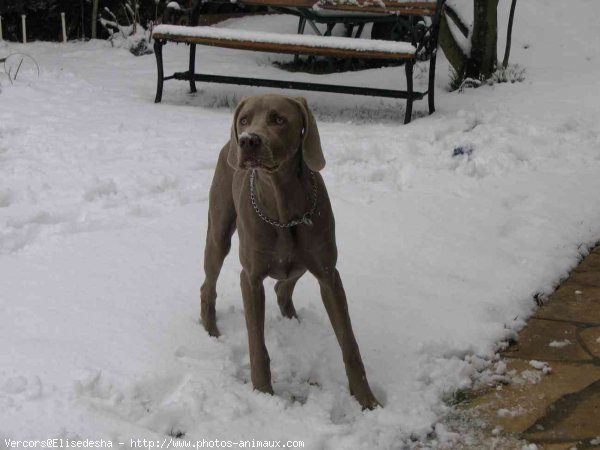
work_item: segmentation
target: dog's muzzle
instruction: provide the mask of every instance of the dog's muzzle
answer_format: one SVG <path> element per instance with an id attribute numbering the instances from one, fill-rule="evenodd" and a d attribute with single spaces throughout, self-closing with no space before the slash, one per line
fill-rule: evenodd
<path id="1" fill-rule="evenodd" d="M 240 166 L 244 168 L 270 168 L 268 163 L 269 159 L 265 154 L 262 138 L 257 134 L 244 132 L 238 137 L 238 144 L 240 151 Z"/>

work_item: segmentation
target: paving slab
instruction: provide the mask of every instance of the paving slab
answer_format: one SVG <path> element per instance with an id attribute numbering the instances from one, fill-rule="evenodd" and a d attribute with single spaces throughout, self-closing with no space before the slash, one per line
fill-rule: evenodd
<path id="1" fill-rule="evenodd" d="M 542 450 L 560 450 L 600 448 L 600 245 L 575 269 L 544 305 L 540 307 L 519 335 L 517 342 L 509 347 L 501 356 L 507 365 L 504 380 L 511 380 L 508 385 L 499 384 L 467 395 L 468 399 L 457 408 L 466 417 L 475 418 L 485 424 L 479 428 L 488 434 L 488 443 L 501 438 L 513 443 L 526 442 L 534 443 Z M 552 369 L 543 371 L 544 365 L 543 361 Z M 539 362 L 531 364 L 531 359 Z"/>
<path id="2" fill-rule="evenodd" d="M 600 358 L 600 327 L 595 327 L 591 328 L 587 328 L 580 332 L 579 336 L 583 344 L 586 348 L 588 352 L 596 358 Z"/>
<path id="3" fill-rule="evenodd" d="M 582 448 L 581 445 L 582 443 L 578 441 L 572 441 L 568 442 L 554 443 L 541 444 L 538 446 L 540 450 L 576 450 Z"/>
<path id="4" fill-rule="evenodd" d="M 568 281 L 555 292 L 545 305 L 539 308 L 535 315 L 536 318 L 600 325 L 600 288 L 585 286 Z"/>
<path id="5" fill-rule="evenodd" d="M 507 433 L 524 433 L 532 427 L 549 413 L 553 404 L 566 395 L 579 392 L 595 382 L 600 381 L 600 366 L 588 363 L 576 363 L 556 362 L 551 364 L 552 374 L 545 375 L 542 371 L 534 369 L 528 362 L 520 360 L 510 360 L 507 366 L 507 372 L 514 371 L 522 381 L 513 383 L 506 386 L 495 387 L 475 394 L 475 397 L 461 405 L 464 410 L 473 412 L 481 419 L 488 423 L 501 427 Z"/>
<path id="6" fill-rule="evenodd" d="M 578 326 L 572 323 L 556 321 L 535 319 L 535 318 L 528 321 L 527 327 L 519 334 L 518 342 L 509 348 L 504 354 L 504 356 L 514 358 L 555 361 L 590 361 L 592 357 L 579 343 L 577 339 L 577 334 Z"/>
<path id="7" fill-rule="evenodd" d="M 573 273 L 588 271 L 592 271 L 595 272 L 600 273 L 600 252 L 594 251 L 587 256 L 578 266 L 578 267 L 573 270 Z"/>
<path id="8" fill-rule="evenodd" d="M 530 429 L 523 435 L 526 439 L 534 442 L 555 440 L 576 439 L 583 441 L 590 441 L 598 436 L 600 417 L 600 382 L 591 385 L 581 391 L 564 397 L 553 404 L 549 412 Z"/>
<path id="9" fill-rule="evenodd" d="M 589 270 L 584 271 L 574 271 L 571 273 L 570 280 L 572 282 L 584 286 L 600 288 L 600 272 Z"/>

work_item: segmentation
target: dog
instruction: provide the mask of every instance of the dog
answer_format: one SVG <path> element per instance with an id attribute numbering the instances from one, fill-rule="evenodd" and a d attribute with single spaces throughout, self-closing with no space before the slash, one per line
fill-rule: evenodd
<path id="1" fill-rule="evenodd" d="M 210 191 L 207 234 L 204 258 L 205 280 L 201 288 L 201 321 L 210 336 L 220 336 L 216 321 L 216 283 L 224 260 L 230 249 L 231 237 L 237 228 L 239 236 L 239 256 L 242 267 L 240 279 L 248 337 L 251 368 L 251 380 L 255 390 L 272 394 L 270 361 L 264 338 L 265 297 L 263 280 L 268 276 L 278 280 L 275 286 L 277 301 L 282 315 L 288 318 L 298 318 L 291 296 L 297 281 L 308 270 L 318 281 L 323 302 L 342 351 L 350 392 L 364 409 L 373 409 L 379 405 L 370 388 L 350 320 L 344 288 L 336 267 L 337 257 L 334 216 L 324 182 L 319 172 L 326 166 L 315 119 L 304 98 L 268 94 L 243 99 L 235 109 L 230 138 L 220 152 Z"/>

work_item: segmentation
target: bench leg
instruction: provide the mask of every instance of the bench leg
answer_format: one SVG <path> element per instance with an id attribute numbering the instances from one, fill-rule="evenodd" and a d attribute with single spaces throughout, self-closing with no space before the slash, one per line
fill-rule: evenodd
<path id="1" fill-rule="evenodd" d="M 434 51 L 430 58 L 429 78 L 428 89 L 428 99 L 429 113 L 432 114 L 435 110 L 434 94 L 435 84 L 435 75 L 436 59 L 436 55 L 437 51 Z"/>
<path id="2" fill-rule="evenodd" d="M 156 58 L 157 66 L 157 88 L 156 92 L 155 103 L 161 102 L 162 96 L 163 87 L 164 79 L 163 65 L 162 54 L 162 48 L 164 44 L 164 41 L 156 39 L 154 43 L 154 50 Z"/>
<path id="3" fill-rule="evenodd" d="M 306 18 L 300 16 L 299 20 L 297 32 L 298 35 L 304 34 L 305 27 L 306 23 Z M 299 64 L 299 54 L 295 54 L 294 57 L 294 64 L 297 65 Z"/>
<path id="4" fill-rule="evenodd" d="M 191 43 L 190 46 L 189 69 L 189 81 L 191 93 L 195 93 L 197 91 L 196 88 L 194 77 L 195 73 L 195 62 L 196 48 L 196 44 Z"/>
<path id="5" fill-rule="evenodd" d="M 407 83 L 407 98 L 405 115 L 404 124 L 410 123 L 412 114 L 413 94 L 413 69 L 414 61 L 407 61 L 405 64 L 406 77 Z"/>

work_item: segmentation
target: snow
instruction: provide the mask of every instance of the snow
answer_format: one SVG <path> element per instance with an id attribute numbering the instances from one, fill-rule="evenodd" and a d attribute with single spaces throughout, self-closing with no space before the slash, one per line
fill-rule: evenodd
<path id="1" fill-rule="evenodd" d="M 539 450 L 539 449 L 538 445 L 534 444 L 525 444 L 527 445 L 523 445 L 522 450 Z"/>
<path id="2" fill-rule="evenodd" d="M 547 362 L 538 361 L 536 360 L 532 360 L 528 362 L 530 363 L 529 364 L 536 369 L 541 370 L 548 365 Z"/>
<path id="3" fill-rule="evenodd" d="M 547 362 L 535 360 L 531 360 L 532 361 L 529 361 L 530 366 L 531 366 L 536 369 L 541 371 L 545 374 L 547 374 L 551 373 L 552 369 L 551 368 Z"/>
<path id="4" fill-rule="evenodd" d="M 241 97 L 268 89 L 198 83 L 199 92 L 191 96 L 187 82 L 167 82 L 162 104 L 153 104 L 156 70 L 153 56 L 136 57 L 105 42 L 0 44 L 0 56 L 23 50 L 40 62 L 41 76 L 24 66 L 14 85 L 0 77 L 0 309 L 3 320 L 0 330 L 0 440 L 60 437 L 71 439 L 160 439 L 185 432 L 184 439 L 302 439 L 309 449 L 382 449 L 442 445 L 457 439 L 443 419 L 451 407 L 443 401 L 457 390 L 469 387 L 475 375 L 534 310 L 534 294 L 547 295 L 600 237 L 600 135 L 599 112 L 600 39 L 597 2 L 579 0 L 575 17 L 570 1 L 534 0 L 518 4 L 511 58 L 528 69 L 525 82 L 447 93 L 447 62 L 439 58 L 435 115 L 426 115 L 426 102 L 415 102 L 416 119 L 402 126 L 403 102 L 389 99 L 289 91 L 291 95 L 305 95 L 317 117 L 327 165 L 323 173 L 336 217 L 340 272 L 346 288 L 353 325 L 372 387 L 385 408 L 364 413 L 348 393 L 341 355 L 320 299 L 317 283 L 308 276 L 300 280 L 294 296 L 301 322 L 281 319 L 270 280 L 267 284 L 266 339 L 272 362 L 275 397 L 256 393 L 250 388 L 246 334 L 241 301 L 236 239 L 219 279 L 217 309 L 222 338 L 211 339 L 198 324 L 208 193 L 218 151 L 230 136 L 232 109 Z M 240 73 L 244 75 L 394 88 L 404 77 L 404 67 L 315 76 L 280 71 L 271 62 L 292 60 L 293 56 L 198 47 L 197 66 L 208 73 Z M 268 16 L 232 20 L 219 26 L 280 32 L 296 28 L 297 19 Z M 168 73 L 187 66 L 187 46 L 170 44 L 164 56 Z M 417 66 L 417 87 L 426 85 L 426 65 Z M 500 23 L 506 23 L 507 6 L 503 1 Z M 473 150 L 452 156 L 456 147 Z"/>
<path id="5" fill-rule="evenodd" d="M 506 409 L 504 408 L 497 410 L 497 413 L 498 417 L 514 417 L 523 415 L 527 412 L 522 406 L 518 406 L 512 409 Z"/>
<path id="6" fill-rule="evenodd" d="M 346 5 L 362 7 L 375 6 L 384 8 L 387 6 L 383 0 L 319 0 L 315 5 L 315 7 L 329 5 L 342 6 Z M 394 5 L 409 4 L 406 6 L 413 6 L 420 7 L 426 3 L 436 3 L 438 0 L 421 0 L 417 1 L 411 0 L 394 0 L 393 3 Z"/>
<path id="7" fill-rule="evenodd" d="M 153 35 L 159 38 L 180 37 L 178 36 L 216 39 L 223 40 L 246 41 L 260 43 L 295 45 L 311 47 L 341 49 L 359 51 L 371 51 L 375 52 L 413 54 L 417 51 L 411 43 L 341 37 L 323 36 L 275 33 L 203 26 L 192 27 L 173 25 L 159 25 L 154 28 Z"/>
<path id="8" fill-rule="evenodd" d="M 558 341 L 556 340 L 551 341 L 548 345 L 551 347 L 556 348 L 563 348 L 572 343 L 567 339 L 566 339 Z"/>
<path id="9" fill-rule="evenodd" d="M 176 10 L 180 10 L 181 8 L 179 4 L 175 1 L 170 1 L 166 6 L 167 8 Z"/>
<path id="10" fill-rule="evenodd" d="M 321 7 L 329 5 L 340 6 L 362 7 L 373 6 L 385 8 L 385 3 L 381 0 L 368 0 L 364 1 L 354 0 L 323 0 L 315 3 L 313 7 L 314 10 L 319 10 Z"/>

